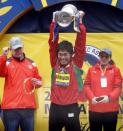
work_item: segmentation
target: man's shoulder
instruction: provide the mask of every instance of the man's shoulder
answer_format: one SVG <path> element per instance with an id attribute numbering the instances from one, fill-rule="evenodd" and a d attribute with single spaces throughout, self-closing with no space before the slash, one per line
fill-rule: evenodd
<path id="1" fill-rule="evenodd" d="M 9 65 L 12 61 L 12 57 L 8 57 L 10 58 L 7 58 L 6 63 L 6 65 Z"/>
<path id="2" fill-rule="evenodd" d="M 31 63 L 35 62 L 31 59 L 27 57 L 26 56 L 26 60 L 30 62 Z"/>
<path id="3" fill-rule="evenodd" d="M 31 59 L 27 57 L 26 56 L 26 61 L 27 61 L 34 66 L 36 66 L 36 63 Z"/>
<path id="4" fill-rule="evenodd" d="M 12 61 L 12 57 L 8 57 L 10 58 L 7 58 L 7 62 L 11 62 Z"/>

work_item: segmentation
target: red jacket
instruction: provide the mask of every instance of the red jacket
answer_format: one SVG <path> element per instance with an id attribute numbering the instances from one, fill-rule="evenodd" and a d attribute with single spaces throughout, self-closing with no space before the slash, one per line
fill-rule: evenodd
<path id="1" fill-rule="evenodd" d="M 107 79 L 107 87 L 102 89 L 100 81 L 101 76 L 101 72 L 100 65 L 98 64 L 89 69 L 87 75 L 84 85 L 84 90 L 88 99 L 89 99 L 89 110 L 97 112 L 109 112 L 118 111 L 119 109 L 119 97 L 121 94 L 122 83 L 122 79 L 120 71 L 115 65 L 110 65 L 107 67 L 104 75 Z M 108 95 L 110 100 L 108 103 L 102 103 L 92 104 L 91 101 L 93 97 L 98 97 L 102 95 Z"/>
<path id="2" fill-rule="evenodd" d="M 26 58 L 22 61 L 18 61 L 12 57 L 13 58 L 6 59 L 8 58 L 4 55 L 0 56 L 0 75 L 1 77 L 5 77 L 4 93 L 3 96 L 2 105 L 2 109 L 7 109 L 24 108 L 36 108 L 36 104 L 35 100 L 34 93 L 30 95 L 29 94 L 25 94 L 24 89 L 24 80 L 29 77 L 33 77 L 38 79 L 41 80 L 41 76 L 38 73 L 37 67 L 35 65 L 33 61 L 27 58 Z"/>
<path id="3" fill-rule="evenodd" d="M 53 33 L 55 26 L 55 22 L 52 22 L 50 28 L 50 35 L 49 42 L 50 50 L 49 48 L 50 56 L 50 60 L 52 68 L 53 69 L 55 70 L 54 73 L 52 85 L 51 92 L 51 102 L 56 103 L 54 104 L 65 105 L 75 103 L 78 101 L 79 91 L 78 92 L 77 82 L 77 78 L 75 74 L 75 72 L 73 66 L 73 65 L 77 66 L 75 67 L 77 70 L 81 70 L 82 64 L 83 66 L 83 61 L 85 52 L 86 34 L 86 30 L 84 25 L 82 24 L 80 24 L 80 33 L 77 33 L 77 36 L 74 49 L 75 53 L 74 57 L 71 63 L 65 68 L 66 72 L 70 75 L 70 84 L 67 88 L 61 87 L 55 84 L 56 80 L 56 73 L 59 72 L 60 68 L 60 66 L 57 60 L 57 50 L 59 35 L 57 37 L 54 42 L 53 37 L 54 37 Z"/>

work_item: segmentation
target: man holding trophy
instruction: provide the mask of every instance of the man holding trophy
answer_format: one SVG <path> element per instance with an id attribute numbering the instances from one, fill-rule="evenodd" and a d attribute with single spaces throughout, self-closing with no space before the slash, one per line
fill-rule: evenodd
<path id="1" fill-rule="evenodd" d="M 53 13 L 53 19 L 50 28 L 49 46 L 50 60 L 52 69 L 51 98 L 51 103 L 49 115 L 49 131 L 61 131 L 64 126 L 66 131 L 81 131 L 80 123 L 79 120 L 79 116 L 80 110 L 77 103 L 78 101 L 79 95 L 82 91 L 82 87 L 83 87 L 81 76 L 82 74 L 82 70 L 81 70 L 83 63 L 85 53 L 86 35 L 86 29 L 83 23 L 82 24 L 82 19 L 84 15 L 84 11 L 78 11 L 74 5 L 68 4 L 63 7 L 61 11 L 57 11 Z M 72 22 L 73 20 L 74 22 L 74 30 L 77 31 L 77 35 L 74 50 L 72 43 L 66 40 L 62 41 L 58 43 L 59 38 L 58 29 L 58 25 L 65 27 L 69 26 Z"/>

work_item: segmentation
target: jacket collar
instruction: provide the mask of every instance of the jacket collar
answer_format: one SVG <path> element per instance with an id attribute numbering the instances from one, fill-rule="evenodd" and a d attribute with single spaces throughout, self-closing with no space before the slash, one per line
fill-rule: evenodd
<path id="1" fill-rule="evenodd" d="M 95 68 L 100 69 L 101 64 L 99 63 L 98 62 L 95 66 Z M 108 69 L 112 69 L 114 65 L 110 65 L 108 64 L 106 68 Z"/>
<path id="2" fill-rule="evenodd" d="M 24 61 L 26 57 L 25 54 L 24 52 L 22 58 L 17 58 L 13 56 L 12 57 L 13 59 L 19 62 L 20 62 Z"/>

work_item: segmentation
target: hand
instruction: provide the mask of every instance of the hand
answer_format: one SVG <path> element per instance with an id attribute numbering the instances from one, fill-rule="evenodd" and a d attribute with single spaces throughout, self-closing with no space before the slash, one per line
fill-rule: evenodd
<path id="1" fill-rule="evenodd" d="M 53 13 L 53 17 L 52 21 L 55 22 L 56 20 L 56 16 L 57 18 L 60 13 L 60 11 L 56 11 L 54 12 Z"/>
<path id="2" fill-rule="evenodd" d="M 8 48 L 10 47 L 4 47 L 3 49 L 3 53 L 4 55 L 8 55 L 10 49 Z"/>
<path id="3" fill-rule="evenodd" d="M 104 97 L 100 102 L 104 103 L 108 103 L 109 101 L 109 97 L 106 95 L 100 97 Z"/>
<path id="4" fill-rule="evenodd" d="M 42 81 L 40 81 L 40 80 L 36 78 L 32 78 L 32 82 L 34 86 L 41 86 L 42 85 Z"/>
<path id="5" fill-rule="evenodd" d="M 80 17 L 79 12 L 75 15 L 74 24 L 74 31 L 79 32 L 80 32 L 79 23 L 80 25 Z"/>
<path id="6" fill-rule="evenodd" d="M 81 23 L 82 23 L 82 19 L 85 14 L 85 12 L 81 10 L 80 12 L 79 10 L 80 22 Z"/>

